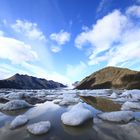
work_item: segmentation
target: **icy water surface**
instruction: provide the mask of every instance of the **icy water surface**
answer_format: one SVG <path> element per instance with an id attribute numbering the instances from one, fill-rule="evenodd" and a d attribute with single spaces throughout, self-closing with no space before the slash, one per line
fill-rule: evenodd
<path id="1" fill-rule="evenodd" d="M 48 91 L 43 90 L 37 91 L 17 91 L 13 90 L 11 91 L 1 91 L 1 97 L 5 97 L 11 100 L 12 99 L 18 99 L 22 98 L 24 92 L 24 97 L 28 95 L 33 96 L 38 99 L 42 98 L 47 100 L 43 103 L 39 103 L 37 104 L 33 107 L 29 109 L 24 109 L 16 111 L 2 111 L 0 115 L 0 140 L 55 140 L 108 140 L 140 140 L 140 123 L 136 121 L 131 121 L 132 125 L 124 124 L 119 124 L 107 122 L 103 122 L 97 121 L 93 122 L 93 118 L 87 121 L 82 125 L 75 127 L 68 126 L 63 124 L 61 120 L 61 114 L 69 110 L 69 108 L 78 102 L 82 102 L 82 101 L 77 94 L 84 95 L 82 94 L 89 93 L 86 95 L 90 95 L 96 91 L 76 91 L 72 90 Z M 48 133 L 44 135 L 36 136 L 35 136 L 31 134 L 27 131 L 27 125 L 44 120 L 49 120 L 51 123 L 51 127 Z M 10 124 L 13 119 L 20 114 L 24 114 L 29 118 L 29 122 L 26 125 L 13 130 L 10 129 Z M 86 106 L 92 111 L 94 118 L 96 115 L 99 111 L 89 105 Z M 106 92 L 102 92 L 104 93 L 98 91 L 98 96 L 108 96 Z M 139 117 L 140 113 L 136 111 L 135 116 Z M 54 102 L 55 100 L 57 104 L 52 103 Z M 12 93 L 11 95 L 8 93 Z M 17 95 L 22 94 L 19 96 Z"/>

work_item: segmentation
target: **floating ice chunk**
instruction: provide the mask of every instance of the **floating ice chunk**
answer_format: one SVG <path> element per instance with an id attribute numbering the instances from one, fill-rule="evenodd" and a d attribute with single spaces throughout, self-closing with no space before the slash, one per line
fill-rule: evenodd
<path id="1" fill-rule="evenodd" d="M 28 110 L 25 114 L 30 120 L 38 117 L 46 113 L 47 112 L 54 112 L 59 110 L 60 108 L 60 106 L 53 103 L 53 102 L 48 101 L 46 102 L 41 104 L 37 104 L 34 108 Z"/>
<path id="2" fill-rule="evenodd" d="M 18 116 L 11 122 L 10 127 L 12 129 L 13 129 L 17 127 L 21 126 L 27 123 L 28 122 L 28 118 L 24 115 L 20 115 Z"/>
<path id="3" fill-rule="evenodd" d="M 121 110 L 140 110 L 140 103 L 138 102 L 130 102 L 128 101 L 126 102 L 122 105 Z"/>
<path id="4" fill-rule="evenodd" d="M 78 103 L 80 99 L 77 97 L 76 98 L 76 94 L 63 94 L 63 96 L 62 101 L 58 104 L 63 106 L 64 105 L 69 105 L 73 104 Z M 62 96 L 61 95 L 61 97 L 62 97 Z M 59 99 L 60 99 L 60 98 L 59 97 Z"/>
<path id="5" fill-rule="evenodd" d="M 124 97 L 130 99 L 136 100 L 140 100 L 140 90 L 128 90 L 124 92 L 119 96 Z"/>
<path id="6" fill-rule="evenodd" d="M 113 99 L 113 101 L 124 103 L 124 102 L 128 101 L 128 99 L 123 97 L 119 98 Z"/>
<path id="7" fill-rule="evenodd" d="M 20 109 L 32 107 L 32 105 L 31 105 L 25 101 L 23 100 L 13 100 L 11 101 L 10 101 L 4 104 L 0 104 L 0 110 L 7 110 L 7 111 Z"/>
<path id="8" fill-rule="evenodd" d="M 22 92 L 12 92 L 10 93 L 5 95 L 5 98 L 7 98 L 11 100 L 18 99 L 22 99 L 24 97 L 24 93 Z"/>
<path id="9" fill-rule="evenodd" d="M 63 100 L 59 99 L 56 99 L 54 100 L 53 101 L 54 104 L 58 104 Z"/>
<path id="10" fill-rule="evenodd" d="M 58 95 L 47 95 L 46 98 L 47 100 L 51 101 L 57 98 Z"/>
<path id="11" fill-rule="evenodd" d="M 99 114 L 96 116 L 103 120 L 113 122 L 119 122 L 117 123 L 122 122 L 127 123 L 128 122 L 134 118 L 134 115 L 132 111 L 117 111 L 113 112 L 108 112 Z"/>
<path id="12" fill-rule="evenodd" d="M 67 112 L 62 114 L 61 119 L 64 124 L 72 126 L 77 126 L 83 123 L 87 120 L 91 118 L 92 118 L 92 114 L 91 111 L 85 108 L 83 103 L 78 103 L 78 104 L 72 107 L 70 111 Z"/>
<path id="13" fill-rule="evenodd" d="M 114 92 L 108 97 L 113 98 L 118 98 L 118 94 Z"/>
<path id="14" fill-rule="evenodd" d="M 59 102 L 59 105 L 62 106 L 66 106 L 71 105 L 71 103 L 67 101 L 61 100 L 63 101 Z"/>
<path id="15" fill-rule="evenodd" d="M 28 126 L 27 125 L 27 129 L 31 134 L 38 135 L 44 134 L 48 132 L 51 126 L 51 123 L 48 121 L 40 121 L 42 122 L 35 123 Z"/>

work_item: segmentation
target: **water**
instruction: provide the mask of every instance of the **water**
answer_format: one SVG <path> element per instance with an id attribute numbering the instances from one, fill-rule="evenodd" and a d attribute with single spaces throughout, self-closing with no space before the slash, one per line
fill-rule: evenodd
<path id="1" fill-rule="evenodd" d="M 41 104 L 37 104 L 35 107 L 28 109 L 21 110 L 15 111 L 7 111 L 3 112 L 0 116 L 0 140 L 140 140 L 140 125 L 137 121 L 136 123 L 137 125 L 132 128 L 130 127 L 122 127 L 126 125 L 105 122 L 99 123 L 93 122 L 93 119 L 91 119 L 86 122 L 82 125 L 77 127 L 72 127 L 64 125 L 61 121 L 61 114 L 67 111 L 69 107 L 65 106 L 61 106 L 54 104 L 50 101 L 46 102 Z M 39 136 L 35 136 L 31 134 L 27 131 L 27 125 L 38 122 L 44 120 L 49 120 L 51 123 L 51 127 L 48 133 L 44 135 Z M 19 114 L 24 114 L 30 119 L 29 121 L 25 126 L 12 130 L 9 127 L 11 121 Z M 97 114 L 96 110 L 91 107 L 94 114 Z M 139 111 L 138 113 L 137 111 L 136 116 L 140 116 L 140 115 Z"/>
<path id="2" fill-rule="evenodd" d="M 47 140 L 45 139 L 52 140 L 66 140 L 64 139 L 71 140 L 75 140 L 79 138 L 79 139 L 83 140 L 87 139 L 88 140 L 92 140 L 96 138 L 96 136 L 93 131 L 92 124 L 92 120 L 87 121 L 86 123 L 81 126 L 77 127 L 72 127 L 64 125 L 61 121 L 61 114 L 67 110 L 65 107 L 59 107 L 56 105 L 53 106 L 51 110 L 50 107 L 46 107 L 52 105 L 51 102 L 46 102 L 46 103 L 30 109 L 26 112 L 25 111 L 25 115 L 30 116 L 30 121 L 27 123 L 30 124 L 44 120 L 48 120 L 50 121 L 52 126 L 50 130 L 47 134 L 40 136 L 35 136 L 31 134 L 28 133 L 26 129 L 27 125 L 24 126 L 16 129 L 14 130 L 10 130 L 9 128 L 9 124 L 14 117 L 13 118 L 14 113 L 17 114 L 15 115 L 19 114 L 18 110 L 16 113 L 16 111 L 11 115 L 13 116 L 8 115 L 6 116 L 9 117 L 5 120 L 3 121 L 10 121 L 5 124 L 1 125 L 0 126 L 1 126 L 0 131 L 0 140 L 10 140 L 12 137 L 12 140 L 18 140 L 16 139 L 25 140 Z M 7 112 L 6 114 L 8 114 Z"/>

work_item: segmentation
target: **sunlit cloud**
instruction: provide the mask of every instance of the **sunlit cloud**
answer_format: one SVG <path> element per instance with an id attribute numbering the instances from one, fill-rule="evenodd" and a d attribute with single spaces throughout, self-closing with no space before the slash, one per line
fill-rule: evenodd
<path id="1" fill-rule="evenodd" d="M 133 6 L 126 9 L 126 14 L 121 13 L 118 9 L 100 19 L 93 25 L 91 29 L 84 31 L 78 35 L 75 41 L 75 44 L 77 48 L 82 49 L 84 45 L 86 49 L 89 45 L 92 51 L 93 49 L 92 54 L 89 55 L 89 60 L 88 64 L 91 65 L 95 65 L 100 63 L 105 62 L 109 65 L 114 66 L 123 66 L 123 65 L 127 66 L 129 61 L 129 63 L 136 63 L 135 60 L 138 59 L 137 63 L 140 63 L 140 43 L 139 39 L 140 33 L 140 25 L 134 20 L 130 17 L 130 14 L 133 14 L 133 16 L 138 16 L 139 12 L 139 7 L 133 7 Z"/>
<path id="2" fill-rule="evenodd" d="M 4 32 L 0 30 L 0 36 L 4 36 Z"/>
<path id="3" fill-rule="evenodd" d="M 87 67 L 87 65 L 83 62 L 81 61 L 79 64 L 75 65 L 67 65 L 67 69 L 66 74 L 68 77 L 73 77 L 77 76 L 83 72 Z"/>
<path id="4" fill-rule="evenodd" d="M 16 23 L 12 24 L 11 27 L 17 32 L 22 34 L 23 35 L 24 35 L 29 38 L 34 40 L 38 40 L 45 41 L 46 39 L 46 38 L 42 31 L 39 29 L 37 24 L 35 23 L 30 22 L 25 20 L 25 21 L 20 20 L 16 20 Z"/>
<path id="5" fill-rule="evenodd" d="M 59 45 L 63 45 L 70 40 L 70 33 L 66 32 L 62 30 L 58 33 L 53 33 L 50 35 L 50 39 L 54 41 L 57 41 L 55 42 Z"/>
<path id="6" fill-rule="evenodd" d="M 61 74 L 55 71 L 56 70 L 52 71 L 49 71 L 46 69 L 40 67 L 36 65 L 30 64 L 25 62 L 25 63 L 22 64 L 23 67 L 29 69 L 31 71 L 32 75 L 38 77 L 42 78 L 46 78 L 48 80 L 52 80 L 52 79 L 58 82 L 65 83 L 63 84 L 68 84 L 68 86 L 71 82 L 70 79 L 69 79 L 63 74 Z"/>
<path id="7" fill-rule="evenodd" d="M 126 14 L 138 17 L 140 17 L 140 6 L 136 5 L 132 5 L 134 6 L 131 6 L 127 9 Z"/>
<path id="8" fill-rule="evenodd" d="M 100 2 L 98 7 L 97 8 L 97 12 L 98 12 L 102 11 L 103 7 L 104 9 L 105 3 L 108 1 L 104 0 L 100 0 L 102 1 Z"/>
<path id="9" fill-rule="evenodd" d="M 51 47 L 51 51 L 55 53 L 59 53 L 57 52 L 61 51 L 61 46 L 52 45 Z"/>
<path id="10" fill-rule="evenodd" d="M 26 44 L 23 42 L 15 39 L 2 36 L 0 36 L 0 59 L 5 59 L 9 60 L 13 63 L 19 64 L 23 62 L 29 61 L 33 61 L 37 59 L 38 57 L 36 52 L 32 50 L 31 46 L 27 44 Z"/>

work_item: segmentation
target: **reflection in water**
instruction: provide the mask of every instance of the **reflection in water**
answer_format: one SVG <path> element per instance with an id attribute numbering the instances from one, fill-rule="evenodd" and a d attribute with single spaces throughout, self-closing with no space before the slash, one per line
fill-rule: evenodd
<path id="1" fill-rule="evenodd" d="M 105 98 L 100 97 L 86 96 L 80 96 L 81 99 L 87 103 L 91 105 L 95 108 L 102 111 L 108 112 L 115 111 L 119 111 L 121 107 L 121 105 L 110 100 Z"/>
<path id="2" fill-rule="evenodd" d="M 93 125 L 94 131 L 96 131 L 97 135 L 97 136 L 99 139 L 108 140 L 139 140 L 140 127 L 138 125 L 140 124 L 136 125 L 134 124 L 136 123 L 129 123 L 132 124 L 130 128 L 130 125 L 128 124 L 123 125 L 117 124 L 119 125 L 115 124 L 107 123 L 104 122 L 96 125 Z"/>
<path id="3" fill-rule="evenodd" d="M 78 140 L 76 139 L 83 140 L 132 140 L 132 139 L 136 132 L 134 131 L 130 132 L 132 136 L 130 137 L 127 136 L 128 131 L 122 130 L 125 128 L 122 128 L 120 124 L 106 123 L 104 122 L 99 124 L 95 124 L 92 119 L 86 122 L 82 125 L 77 127 L 73 127 L 65 125 L 61 122 L 61 117 L 62 113 L 66 112 L 67 108 L 56 105 L 51 102 L 45 102 L 45 103 L 35 106 L 37 107 L 30 108 L 27 112 L 26 110 L 24 114 L 28 116 L 30 119 L 28 123 L 24 126 L 18 128 L 14 130 L 10 130 L 9 127 L 10 122 L 13 120 L 15 116 L 13 116 L 15 112 L 11 114 L 4 115 L 4 117 L 7 116 L 7 119 L 3 121 L 5 122 L 10 121 L 6 124 L 0 128 L 0 140 L 10 140 L 12 137 L 12 140 L 61 140 Z M 35 136 L 31 134 L 30 135 L 26 129 L 28 124 L 31 124 L 39 121 L 43 121 L 44 120 L 48 120 L 51 122 L 51 126 L 50 130 L 47 134 L 40 136 Z M 23 114 L 23 109 L 21 112 L 17 112 Z M 137 134 L 137 139 L 139 135 L 140 134 Z"/>
<path id="4" fill-rule="evenodd" d="M 3 114 L 11 116 L 15 116 L 23 114 L 30 109 L 26 108 L 26 109 L 22 109 L 9 111 L 1 111 Z"/>
<path id="5" fill-rule="evenodd" d="M 80 135 L 91 129 L 93 124 L 92 121 L 92 119 L 89 120 L 85 123 L 79 126 L 74 127 L 66 125 L 65 126 L 62 122 L 61 124 L 65 132 L 71 135 L 75 135 L 73 136 L 78 135 Z"/>

